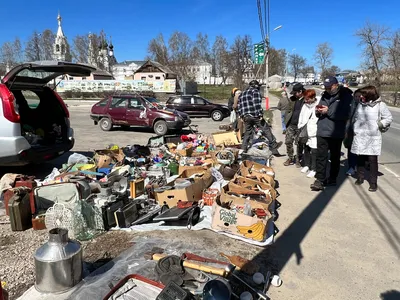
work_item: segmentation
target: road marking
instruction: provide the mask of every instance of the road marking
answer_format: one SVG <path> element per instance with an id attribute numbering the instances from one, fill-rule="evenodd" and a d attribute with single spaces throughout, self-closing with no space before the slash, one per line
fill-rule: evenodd
<path id="1" fill-rule="evenodd" d="M 382 165 L 386 171 L 387 171 L 393 175 L 396 179 L 400 180 L 400 176 L 398 174 L 391 170 L 387 167 L 384 165 Z"/>

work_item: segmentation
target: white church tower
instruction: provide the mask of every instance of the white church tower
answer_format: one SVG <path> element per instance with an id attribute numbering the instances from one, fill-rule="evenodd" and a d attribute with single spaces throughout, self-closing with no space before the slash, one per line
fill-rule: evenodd
<path id="1" fill-rule="evenodd" d="M 59 12 L 57 17 L 58 23 L 58 28 L 55 41 L 54 46 L 53 52 L 54 60 L 59 61 L 64 61 L 66 60 L 67 48 L 67 43 L 66 38 L 63 32 L 61 25 L 62 18 L 61 17 Z"/>

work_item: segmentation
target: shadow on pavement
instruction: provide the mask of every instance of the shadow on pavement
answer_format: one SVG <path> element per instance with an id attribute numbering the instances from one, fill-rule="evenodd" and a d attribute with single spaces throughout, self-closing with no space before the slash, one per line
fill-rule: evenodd
<path id="1" fill-rule="evenodd" d="M 391 290 L 380 294 L 380 299 L 385 300 L 399 300 L 400 298 L 400 292 L 395 290 Z"/>
<path id="2" fill-rule="evenodd" d="M 360 186 L 353 186 L 354 189 L 362 201 L 362 202 L 374 220 L 393 249 L 398 257 L 400 258 L 400 235 L 396 231 L 394 227 L 380 209 L 376 203 L 371 197 L 369 193 Z M 377 193 L 383 193 L 385 197 L 380 198 L 386 198 L 398 208 L 397 204 L 395 204 L 394 200 L 381 189 Z"/>
<path id="3" fill-rule="evenodd" d="M 276 271 L 281 272 L 290 259 L 292 255 L 296 255 L 297 264 L 300 264 L 302 259 L 304 256 L 301 249 L 301 243 L 305 237 L 329 203 L 333 197 L 345 180 L 344 167 L 341 165 L 341 171 L 337 182 L 337 186 L 333 187 L 328 187 L 323 191 L 318 193 L 313 200 L 280 235 L 276 241 L 274 246 L 275 252 L 274 259 L 276 259 L 277 267 Z M 258 255 L 263 255 L 264 250 Z M 314 193 L 310 189 L 310 193 Z"/>

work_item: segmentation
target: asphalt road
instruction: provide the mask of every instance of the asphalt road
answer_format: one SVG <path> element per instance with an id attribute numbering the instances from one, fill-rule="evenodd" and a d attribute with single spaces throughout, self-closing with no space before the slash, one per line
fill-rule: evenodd
<path id="1" fill-rule="evenodd" d="M 400 108 L 390 108 L 393 118 L 393 122 L 389 130 L 385 133 L 383 135 L 382 155 L 379 159 L 382 166 L 386 168 L 400 176 Z"/>

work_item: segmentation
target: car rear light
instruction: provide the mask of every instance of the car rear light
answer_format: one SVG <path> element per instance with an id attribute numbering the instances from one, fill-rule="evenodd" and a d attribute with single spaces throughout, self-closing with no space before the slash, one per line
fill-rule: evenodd
<path id="1" fill-rule="evenodd" d="M 56 91 L 53 91 L 55 95 L 63 109 L 67 118 L 69 118 L 70 117 L 68 109 L 65 103 L 60 96 Z"/>
<path id="2" fill-rule="evenodd" d="M 0 84 L 0 99 L 2 103 L 4 117 L 9 121 L 15 123 L 19 123 L 20 121 L 20 115 L 19 115 L 15 97 L 14 96 L 11 92 L 4 84 Z"/>

